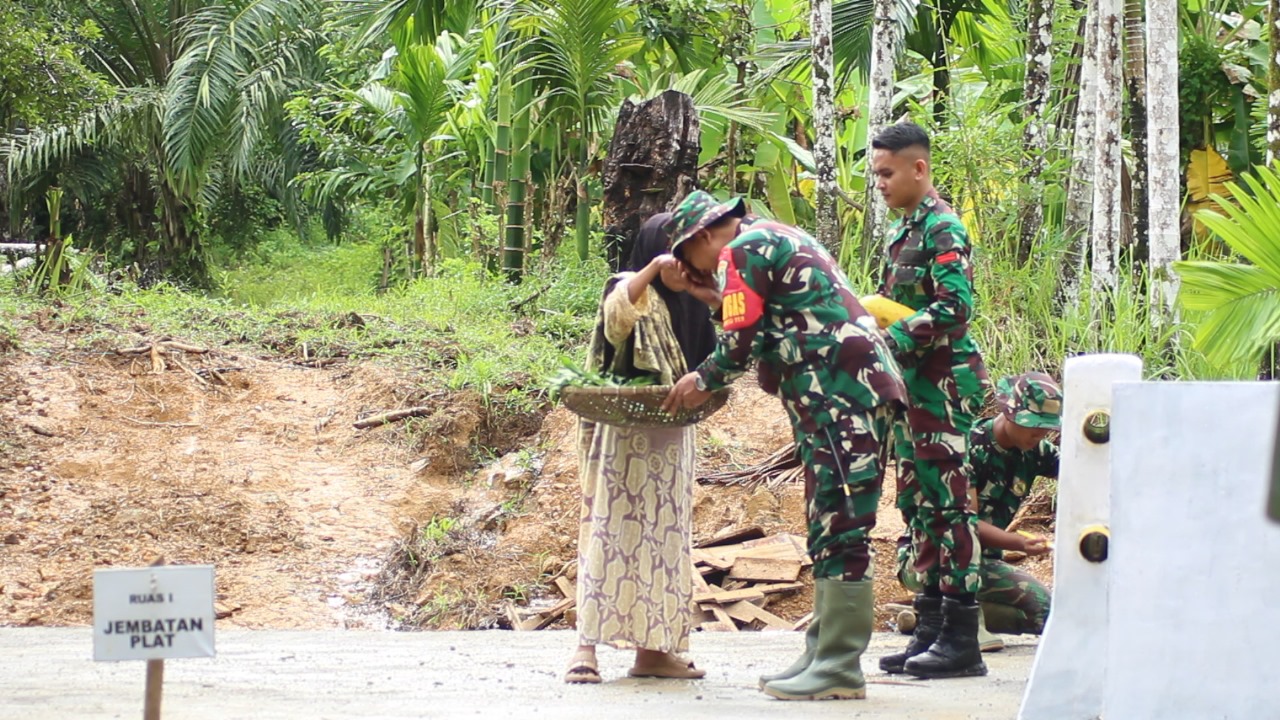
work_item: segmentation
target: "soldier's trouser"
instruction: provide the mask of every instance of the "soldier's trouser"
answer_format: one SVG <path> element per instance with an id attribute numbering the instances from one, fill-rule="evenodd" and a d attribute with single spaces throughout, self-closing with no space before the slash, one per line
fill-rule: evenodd
<path id="1" fill-rule="evenodd" d="M 845 581 L 858 581 L 870 578 L 871 560 L 869 534 L 875 523 L 887 456 L 888 442 L 895 410 L 885 405 L 868 411 L 837 411 L 829 420 L 825 417 L 816 422 L 811 409 L 801 404 L 784 400 L 793 422 L 798 452 L 804 468 L 808 551 L 814 563 L 813 574 L 816 579 L 827 578 Z M 824 408 L 823 414 L 831 412 L 831 408 Z"/>
<path id="2" fill-rule="evenodd" d="M 986 608 L 992 608 L 986 613 L 988 627 L 994 632 L 1041 634 L 1050 609 L 1051 597 L 1049 590 L 1034 577 L 1001 560 L 986 558 L 981 561 L 982 587 L 976 598 Z"/>
<path id="3" fill-rule="evenodd" d="M 980 560 L 982 587 L 976 598 L 982 604 L 988 629 L 994 632 L 1014 634 L 1041 634 L 1049 612 L 1051 601 L 1050 591 L 1034 577 L 1001 560 L 985 557 Z M 897 549 L 898 578 L 906 589 L 919 593 L 923 588 L 920 577 L 914 570 L 911 546 L 908 537 L 899 538 Z"/>
<path id="4" fill-rule="evenodd" d="M 894 425 L 895 450 L 898 458 L 897 505 L 903 513 L 910 532 L 915 561 L 913 568 L 923 587 L 938 587 L 946 594 L 975 593 L 980 589 L 979 559 L 980 553 L 976 515 L 968 506 L 968 435 L 975 421 L 970 401 L 948 398 L 934 386 L 919 387 L 909 384 L 912 405 Z"/>

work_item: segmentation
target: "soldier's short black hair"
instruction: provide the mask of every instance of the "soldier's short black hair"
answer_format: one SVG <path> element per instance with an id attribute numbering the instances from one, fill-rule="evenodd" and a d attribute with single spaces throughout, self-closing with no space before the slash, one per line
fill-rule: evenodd
<path id="1" fill-rule="evenodd" d="M 872 140 L 872 149 L 884 149 L 896 153 L 910 147 L 922 147 L 928 154 L 931 149 L 930 139 L 923 129 L 914 123 L 905 121 L 881 129 Z"/>

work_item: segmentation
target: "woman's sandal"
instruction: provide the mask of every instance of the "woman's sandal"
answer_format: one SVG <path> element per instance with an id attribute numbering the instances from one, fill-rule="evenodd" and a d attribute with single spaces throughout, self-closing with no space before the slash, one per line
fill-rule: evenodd
<path id="1" fill-rule="evenodd" d="M 564 677 L 564 682 L 571 684 L 597 684 L 602 681 L 598 669 L 597 661 L 593 653 L 580 652 L 575 654 L 571 660 L 569 668 Z"/>
<path id="2" fill-rule="evenodd" d="M 669 653 L 660 664 L 647 667 L 633 666 L 628 673 L 630 677 L 643 678 L 688 679 L 700 679 L 706 675 L 706 671 L 696 668 L 693 662 Z"/>

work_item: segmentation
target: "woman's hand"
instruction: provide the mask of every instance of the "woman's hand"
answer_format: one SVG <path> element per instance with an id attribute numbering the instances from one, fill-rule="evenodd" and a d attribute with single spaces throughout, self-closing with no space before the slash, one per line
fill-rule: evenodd
<path id="1" fill-rule="evenodd" d="M 672 272 L 679 267 L 679 262 L 670 252 L 655 257 L 628 282 L 628 295 L 632 305 L 638 303 L 646 288 L 665 271 Z"/>

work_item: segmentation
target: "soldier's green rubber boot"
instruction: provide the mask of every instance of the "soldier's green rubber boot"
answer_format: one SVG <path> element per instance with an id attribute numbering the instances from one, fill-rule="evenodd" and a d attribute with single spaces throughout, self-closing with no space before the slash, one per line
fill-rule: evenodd
<path id="1" fill-rule="evenodd" d="M 986 625 L 984 611 L 980 603 L 978 617 L 978 632 L 977 636 L 979 648 L 981 652 L 997 652 L 1003 650 L 1005 646 L 1002 639 L 988 630 Z"/>
<path id="2" fill-rule="evenodd" d="M 812 661 L 803 671 L 791 678 L 767 683 L 763 690 L 768 696 L 784 700 L 865 699 L 865 681 L 860 664 L 861 657 L 869 642 L 874 621 L 873 583 L 869 580 L 850 582 L 831 579 L 820 579 L 816 582 L 825 586 L 815 610 L 815 618 L 820 624 Z"/>
<path id="3" fill-rule="evenodd" d="M 759 678 L 759 688 L 763 690 L 766 684 L 773 681 L 789 679 L 801 673 L 812 662 L 817 642 L 820 625 L 818 610 L 820 606 L 820 599 L 826 586 L 818 581 L 815 585 L 814 598 L 814 613 L 805 634 L 805 650 L 788 668 L 778 673 L 763 675 Z"/>

